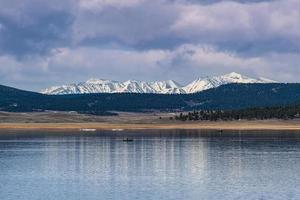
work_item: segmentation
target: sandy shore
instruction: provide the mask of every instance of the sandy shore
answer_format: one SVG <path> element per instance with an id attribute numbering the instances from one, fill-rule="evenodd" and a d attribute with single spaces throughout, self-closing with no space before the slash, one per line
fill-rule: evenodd
<path id="1" fill-rule="evenodd" d="M 82 129 L 110 130 L 115 129 L 134 130 L 157 129 L 168 130 L 166 129 L 205 130 L 275 130 L 300 131 L 300 120 L 276 120 L 254 121 L 233 121 L 227 122 L 223 121 L 215 122 L 204 121 L 188 122 L 183 122 L 174 120 L 170 120 L 170 118 L 174 118 L 175 114 L 173 113 L 118 113 L 118 116 L 97 116 L 76 114 L 68 112 L 54 112 L 32 113 L 14 113 L 0 112 L 0 130 L 38 130 L 61 131 L 78 131 Z"/>
<path id="2" fill-rule="evenodd" d="M 300 121 L 281 121 L 271 120 L 269 121 L 247 121 L 225 122 L 201 122 L 171 123 L 152 124 L 142 123 L 137 124 L 131 123 L 67 123 L 0 123 L 0 130 L 48 130 L 59 131 L 63 130 L 67 131 L 71 131 L 83 129 L 109 130 L 119 129 L 130 130 L 160 129 L 164 130 L 171 129 L 186 129 L 196 130 L 194 129 L 203 130 L 266 130 L 289 130 L 300 131 Z"/>

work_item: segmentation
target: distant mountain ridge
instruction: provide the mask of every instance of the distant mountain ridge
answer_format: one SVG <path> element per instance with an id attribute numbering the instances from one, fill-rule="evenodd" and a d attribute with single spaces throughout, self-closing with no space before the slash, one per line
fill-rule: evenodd
<path id="1" fill-rule="evenodd" d="M 101 115 L 109 114 L 117 111 L 134 112 L 145 112 L 160 111 L 167 112 L 201 110 L 205 109 L 210 110 L 232 110 L 250 108 L 261 108 L 275 106 L 291 106 L 296 105 L 300 114 L 300 83 L 290 84 L 277 83 L 259 84 L 234 84 L 222 85 L 219 87 L 206 90 L 198 93 L 173 95 L 163 94 L 127 93 L 108 93 L 86 94 L 60 95 L 48 95 L 20 90 L 5 86 L 0 86 L 0 111 L 21 112 L 65 111 L 75 111 L 79 113 L 83 113 Z"/>
<path id="2" fill-rule="evenodd" d="M 141 81 L 130 80 L 123 82 L 101 79 L 89 79 L 88 81 L 75 84 L 71 84 L 47 88 L 41 91 L 41 93 L 46 94 L 53 95 L 76 94 L 101 93 L 138 93 L 161 94 L 189 94 L 199 92 L 210 89 L 218 87 L 222 85 L 233 83 L 276 83 L 276 81 L 264 78 L 252 78 L 233 72 L 231 73 L 220 76 L 207 77 L 198 79 L 185 86 L 183 86 L 173 80 L 149 82 Z"/>

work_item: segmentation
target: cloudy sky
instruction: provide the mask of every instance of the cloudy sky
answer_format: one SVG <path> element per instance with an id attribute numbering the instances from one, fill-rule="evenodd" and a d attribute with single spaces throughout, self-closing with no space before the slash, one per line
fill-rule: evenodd
<path id="1" fill-rule="evenodd" d="M 140 80 L 158 80 L 173 79 L 181 83 L 186 83 L 200 77 L 208 75 L 217 75 L 233 71 L 252 76 L 262 76 L 284 82 L 300 82 L 300 0 L 158 0 L 29 0 L 0 0 L 0 84 L 38 91 L 42 88 L 52 85 L 83 81 L 92 77 L 119 80 L 135 79 Z"/>

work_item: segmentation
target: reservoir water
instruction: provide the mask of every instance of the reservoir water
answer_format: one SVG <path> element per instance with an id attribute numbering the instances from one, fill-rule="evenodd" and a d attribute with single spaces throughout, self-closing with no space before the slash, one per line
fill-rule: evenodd
<path id="1" fill-rule="evenodd" d="M 110 132 L 82 133 L 33 133 L 27 132 L 3 134 L 0 138 L 0 200 L 139 200 L 183 200 L 199 200 L 214 199 L 218 200 L 245 199 L 300 199 L 300 136 L 296 133 L 203 133 L 195 131 L 138 131 L 134 132 L 122 132 L 118 133 Z M 125 136 L 134 139 L 130 142 L 123 142 Z"/>

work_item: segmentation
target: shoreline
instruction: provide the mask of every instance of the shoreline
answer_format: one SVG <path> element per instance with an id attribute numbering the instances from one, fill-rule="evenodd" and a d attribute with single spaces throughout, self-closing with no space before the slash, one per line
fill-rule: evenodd
<path id="1" fill-rule="evenodd" d="M 94 129 L 97 131 L 105 130 L 112 131 L 133 130 L 193 130 L 222 131 L 286 131 L 300 131 L 300 121 L 288 120 L 289 121 L 271 120 L 264 121 L 233 121 L 227 122 L 223 121 L 215 122 L 198 122 L 158 123 L 115 123 L 111 122 L 83 123 L 0 123 L 0 131 L 10 130 L 13 131 L 35 131 L 79 131 L 82 129 Z"/>

